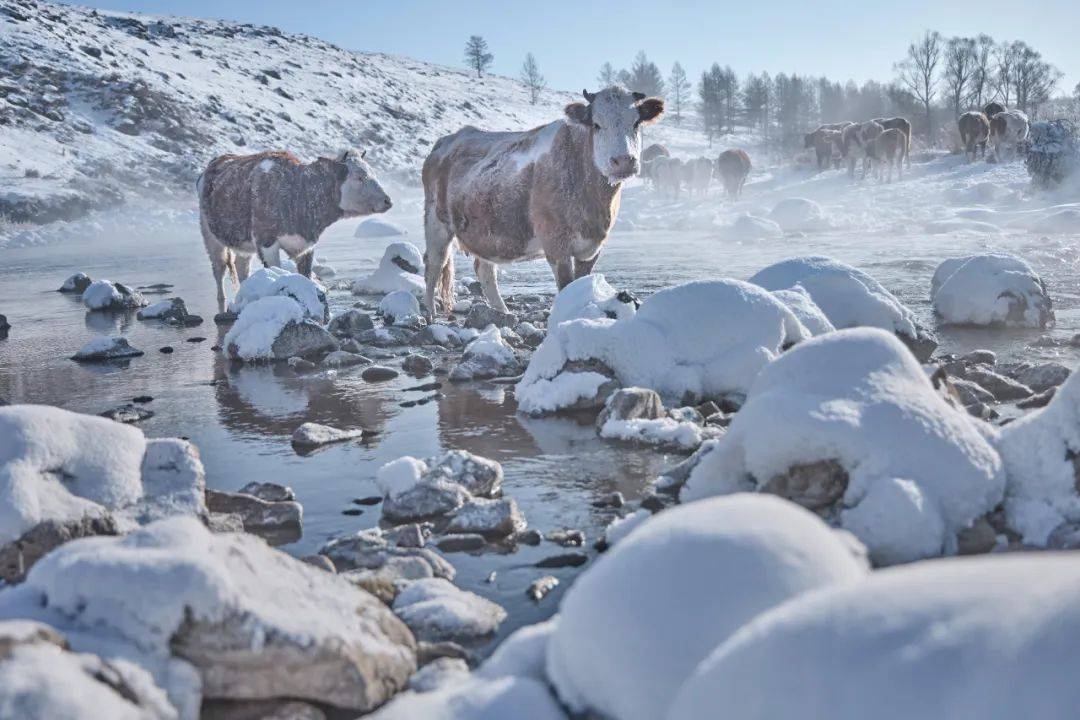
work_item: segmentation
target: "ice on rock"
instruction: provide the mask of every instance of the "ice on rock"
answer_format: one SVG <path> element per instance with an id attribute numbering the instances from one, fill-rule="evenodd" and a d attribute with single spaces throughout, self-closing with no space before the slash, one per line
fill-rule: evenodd
<path id="1" fill-rule="evenodd" d="M 769 216 L 772 221 L 776 223 L 785 231 L 815 231 L 827 229 L 831 227 L 820 205 L 815 201 L 805 198 L 794 197 L 781 200 L 774 207 Z"/>
<path id="2" fill-rule="evenodd" d="M 1018 717 L 1063 720 L 1074 717 L 1080 694 L 1072 661 L 1080 635 L 1080 609 L 1074 600 L 1080 589 L 1080 562 L 1074 555 L 998 556 L 925 562 L 872 574 L 863 582 L 833 587 L 797 598 L 758 617 L 720 646 L 689 676 L 668 712 L 655 716 L 669 720 L 699 720 L 714 717 L 751 717 L 763 720 L 807 718 L 899 720 L 956 717 L 1004 720 Z"/>
<path id="3" fill-rule="evenodd" d="M 223 346 L 229 357 L 249 362 L 276 360 L 286 360 L 291 357 L 307 355 L 330 351 L 336 348 L 336 343 L 331 335 L 320 325 L 309 318 L 303 307 L 290 296 L 266 296 L 247 304 L 224 338 Z"/>
<path id="4" fill-rule="evenodd" d="M 85 362 L 95 362 L 128 358 L 142 356 L 144 352 L 131 346 L 125 337 L 110 337 L 104 336 L 93 339 L 80 348 L 73 357 L 74 360 Z"/>
<path id="5" fill-rule="evenodd" d="M 684 501 L 747 490 L 783 494 L 828 517 L 838 517 L 840 526 L 850 530 L 865 544 L 876 564 L 889 564 L 956 552 L 957 534 L 994 509 L 1002 501 L 1006 480 L 1000 457 L 986 437 L 994 431 L 952 406 L 936 391 L 921 366 L 894 336 L 875 328 L 857 328 L 821 336 L 792 349 L 761 372 L 727 432 L 691 471 L 681 496 Z"/>
<path id="6" fill-rule="evenodd" d="M 0 618 L 23 618 L 49 622 L 67 634 L 75 650 L 138 659 L 178 704 L 170 668 L 180 659 L 199 670 L 203 698 L 249 700 L 280 698 L 306 699 L 360 712 L 375 708 L 404 686 L 416 666 L 415 645 L 410 633 L 381 602 L 342 579 L 270 548 L 261 539 L 245 534 L 213 534 L 194 518 L 175 518 L 154 523 L 123 537 L 86 538 L 65 544 L 38 562 L 22 585 L 0 594 Z"/>
<path id="7" fill-rule="evenodd" d="M 660 291 L 645 300 L 636 314 L 624 319 L 585 319 L 566 321 L 551 329 L 535 353 L 515 393 L 521 410 L 531 414 L 557 411 L 603 384 L 605 377 L 597 368 L 587 368 L 590 372 L 575 371 L 574 364 L 589 363 L 609 370 L 621 385 L 654 389 L 663 397 L 681 401 L 685 398 L 705 398 L 747 390 L 760 369 L 780 354 L 785 347 L 810 337 L 810 333 L 783 303 L 759 287 L 735 279 L 687 283 Z"/>
<path id="8" fill-rule="evenodd" d="M 563 598 L 558 623 L 547 646 L 547 674 L 561 700 L 575 713 L 590 711 L 613 720 L 654 720 L 661 717 L 686 677 L 716 646 L 757 615 L 801 593 L 835 584 L 859 581 L 866 576 L 866 565 L 833 530 L 812 514 L 780 498 L 744 494 L 676 506 L 645 521 L 579 577 Z"/>
<path id="9" fill-rule="evenodd" d="M 940 264 L 932 279 L 931 294 L 935 313 L 947 324 L 1044 328 L 1054 322 L 1052 303 L 1042 279 L 1026 261 L 1012 255 L 988 254 L 949 259 Z"/>
<path id="10" fill-rule="evenodd" d="M 837 329 L 863 326 L 880 328 L 898 334 L 908 343 L 920 336 L 913 313 L 871 276 L 858 269 L 828 257 L 813 256 L 789 259 L 767 267 L 750 278 L 749 282 L 771 291 L 791 289 L 799 286 L 808 293 L 813 301 Z"/>
<path id="11" fill-rule="evenodd" d="M 1004 463 L 1008 480 L 1005 506 L 1008 525 L 1022 536 L 1025 543 L 1037 546 L 1046 546 L 1051 533 L 1063 523 L 1080 524 L 1080 493 L 1077 479 L 1080 475 L 1080 379 L 1075 372 L 1058 390 L 1048 405 L 1014 421 L 1001 429 L 997 444 Z"/>
<path id="12" fill-rule="evenodd" d="M 132 290 L 125 285 L 107 280 L 98 280 L 91 283 L 82 293 L 82 301 L 87 308 L 92 311 L 120 311 L 134 309 L 146 306 L 148 302 L 141 294 Z"/>
<path id="13" fill-rule="evenodd" d="M 490 325 L 466 345 L 460 363 L 454 367 L 449 376 L 451 380 L 459 381 L 476 380 L 516 374 L 520 371 L 520 363 L 514 349 L 508 345 L 498 327 Z"/>
<path id="14" fill-rule="evenodd" d="M 369 717 L 373 720 L 492 720 L 566 720 L 566 716 L 543 683 L 529 678 L 505 677 L 491 680 L 472 678 L 460 683 L 451 683 L 433 691 L 424 693 L 408 692 L 401 695 Z"/>
<path id="15" fill-rule="evenodd" d="M 418 640 L 430 642 L 451 641 L 467 644 L 476 642 L 492 635 L 507 616 L 502 607 L 473 593 L 461 590 L 444 578 L 428 578 L 414 581 L 405 586 L 394 599 L 393 611 L 409 628 Z"/>
<path id="16" fill-rule="evenodd" d="M 419 302 L 413 293 L 402 290 L 398 290 L 389 293 L 379 302 L 378 313 L 386 323 L 404 325 L 418 318 L 421 312 Z"/>
<path id="17" fill-rule="evenodd" d="M 574 280 L 556 295 L 553 301 L 547 325 L 552 328 L 567 320 L 609 318 L 618 320 L 630 317 L 636 312 L 636 306 L 631 296 L 625 293 L 620 293 L 610 286 L 602 274 L 594 273 Z"/>
<path id="18" fill-rule="evenodd" d="M 231 312 L 241 315 L 245 309 L 262 299 L 270 297 L 279 297 L 290 298 L 300 307 L 303 317 L 319 323 L 326 323 L 329 319 L 329 309 L 324 288 L 317 282 L 301 275 L 278 267 L 265 267 L 254 272 L 242 283 L 229 307 Z"/>
<path id="19" fill-rule="evenodd" d="M 368 276 L 354 281 L 351 287 L 352 293 L 357 295 L 387 293 L 398 291 L 405 291 L 418 295 L 424 292 L 425 284 L 423 276 L 424 269 L 423 256 L 415 246 L 406 242 L 396 242 L 387 246 L 376 270 Z"/>
<path id="20" fill-rule="evenodd" d="M 358 225 L 353 237 L 362 238 L 374 238 L 399 236 L 408 234 L 406 230 L 398 224 L 383 218 L 373 217 L 368 217 L 361 221 Z"/>

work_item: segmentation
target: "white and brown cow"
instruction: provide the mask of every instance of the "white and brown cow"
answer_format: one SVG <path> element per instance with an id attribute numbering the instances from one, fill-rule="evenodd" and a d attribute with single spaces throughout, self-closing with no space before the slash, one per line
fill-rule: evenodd
<path id="1" fill-rule="evenodd" d="M 814 148 L 819 171 L 828 169 L 833 160 L 835 151 L 839 149 L 841 134 L 844 128 L 855 123 L 847 121 L 836 123 L 824 124 L 804 136 L 804 147 L 807 149 Z"/>
<path id="2" fill-rule="evenodd" d="M 665 110 L 663 100 L 612 86 L 594 94 L 584 91 L 585 101 L 567 105 L 564 118 L 524 132 L 486 132 L 470 126 L 437 140 L 421 171 L 425 194 L 425 268 L 427 313 L 436 315 L 436 296 L 444 309 L 452 308 L 454 269 L 452 251 L 455 239 L 463 251 L 474 255 L 477 275 L 490 306 L 506 311 L 496 283 L 496 265 L 544 257 L 550 263 L 558 289 L 591 272 L 618 213 L 622 183 L 638 172 L 641 150 L 641 127 L 657 120 Z"/>
<path id="3" fill-rule="evenodd" d="M 863 166 L 863 179 L 866 178 L 872 160 L 873 142 L 885 129 L 876 121 L 869 121 L 851 125 L 842 130 L 841 147 L 841 152 L 848 164 L 848 176 L 854 179 L 856 162 L 861 159 Z"/>
<path id="4" fill-rule="evenodd" d="M 686 187 L 688 195 L 692 198 L 696 194 L 703 198 L 707 196 L 710 183 L 713 173 L 713 162 L 703 156 L 684 161 L 682 168 L 683 182 Z"/>
<path id="5" fill-rule="evenodd" d="M 980 150 L 984 158 L 990 130 L 990 121 L 983 112 L 975 111 L 969 111 L 960 116 L 958 120 L 958 127 L 966 158 L 969 162 L 973 162 Z"/>
<path id="6" fill-rule="evenodd" d="M 870 154 L 876 167 L 875 171 L 879 179 L 884 182 L 893 182 L 893 168 L 897 166 L 898 176 L 902 180 L 907 143 L 907 139 L 902 130 L 895 128 L 887 128 L 874 139 Z M 888 169 L 887 180 L 885 174 L 886 165 Z"/>
<path id="7" fill-rule="evenodd" d="M 236 283 L 242 282 L 248 275 L 252 256 L 257 253 L 265 266 L 279 266 L 281 250 L 296 262 L 300 274 L 310 277 L 315 245 L 326 228 L 340 219 L 384 212 L 393 204 L 375 177 L 362 152 L 350 149 L 333 158 L 320 158 L 306 165 L 289 152 L 264 152 L 245 156 L 225 155 L 214 158 L 197 181 L 201 230 L 216 282 L 219 312 L 225 309 L 224 275 L 227 269 Z"/>
<path id="8" fill-rule="evenodd" d="M 899 130 L 904 135 L 905 141 L 902 160 L 910 169 L 910 150 L 912 130 L 910 121 L 902 117 L 894 117 L 892 118 L 876 118 L 872 121 L 879 124 L 884 130 L 895 129 Z"/>
<path id="9" fill-rule="evenodd" d="M 1027 139 L 1030 124 L 1027 115 L 1018 110 L 1007 109 L 995 114 L 990 120 L 989 143 L 993 148 L 992 152 L 994 160 L 1003 162 L 1013 159 L 1016 155 L 1022 142 Z"/>

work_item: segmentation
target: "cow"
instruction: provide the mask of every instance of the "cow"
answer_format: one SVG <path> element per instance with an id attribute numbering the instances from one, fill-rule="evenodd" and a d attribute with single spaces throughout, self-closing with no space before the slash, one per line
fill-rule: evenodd
<path id="1" fill-rule="evenodd" d="M 707 196 L 710 182 L 713 171 L 713 164 L 708 158 L 701 157 L 684 161 L 682 168 L 682 175 L 688 194 L 692 198 L 696 192 L 702 197 Z"/>
<path id="2" fill-rule="evenodd" d="M 211 161 L 196 183 L 199 200 L 201 233 L 209 256 L 216 285 L 219 313 L 225 310 L 224 276 L 227 269 L 236 285 L 248 277 L 252 255 L 257 254 L 265 266 L 279 266 L 282 249 L 294 261 L 300 274 L 310 277 L 313 260 L 313 249 L 325 229 L 340 219 L 386 212 L 393 204 L 365 160 L 363 151 L 348 149 L 333 158 L 322 157 L 306 165 L 290 152 L 268 151 L 250 155 L 222 155 Z"/>
<path id="3" fill-rule="evenodd" d="M 664 145 L 654 143 L 643 150 L 641 154 L 641 161 L 642 165 L 651 161 L 659 157 L 670 157 L 670 153 Z"/>
<path id="4" fill-rule="evenodd" d="M 1026 140 L 1029 132 L 1029 119 L 1023 112 L 1016 110 L 1003 110 L 990 118 L 989 143 L 993 149 L 993 160 L 998 161 L 1004 161 L 1014 158 L 1022 142 Z"/>
<path id="5" fill-rule="evenodd" d="M 840 134 L 844 128 L 854 123 L 848 122 L 842 122 L 821 125 L 813 131 L 804 135 L 804 148 L 815 148 L 818 170 L 828 169 L 834 153 L 834 149 L 837 145 Z"/>
<path id="6" fill-rule="evenodd" d="M 880 180 L 885 181 L 882 165 L 888 165 L 888 175 L 887 182 L 892 182 L 893 167 L 897 165 L 898 177 L 902 180 L 903 166 L 907 139 L 902 130 L 895 128 L 889 128 L 882 131 L 874 140 L 869 152 L 876 166 L 876 172 Z"/>
<path id="7" fill-rule="evenodd" d="M 641 128 L 659 120 L 665 110 L 663 100 L 615 86 L 593 93 L 583 91 L 585 102 L 567 104 L 564 118 L 524 132 L 488 132 L 469 126 L 437 140 L 422 169 L 424 192 L 426 312 L 431 319 L 437 314 L 436 296 L 444 309 L 452 309 L 454 272 L 452 250 L 455 242 L 475 259 L 475 269 L 489 306 L 501 311 L 507 310 L 497 285 L 497 265 L 545 257 L 550 265 L 559 291 L 575 279 L 590 274 L 618 213 L 622 183 L 638 173 L 641 150 Z"/>
<path id="8" fill-rule="evenodd" d="M 995 102 L 989 102 L 983 109 L 983 114 L 985 114 L 988 119 L 991 119 L 996 115 L 1008 109 L 1002 104 Z"/>
<path id="9" fill-rule="evenodd" d="M 863 159 L 863 178 L 866 178 L 872 158 L 872 143 L 885 129 L 874 120 L 861 123 L 853 124 L 847 127 L 842 131 L 841 146 L 841 153 L 848 164 L 848 173 L 850 178 L 854 179 L 856 160 Z"/>
<path id="10" fill-rule="evenodd" d="M 649 171 L 656 190 L 660 194 L 672 200 L 677 200 L 684 180 L 684 162 L 680 159 L 667 156 L 660 156 L 649 162 Z"/>
<path id="11" fill-rule="evenodd" d="M 973 162 L 980 150 L 984 158 L 990 130 L 990 121 L 983 112 L 975 111 L 969 111 L 960 116 L 958 120 L 958 127 L 966 158 L 969 162 Z"/>
<path id="12" fill-rule="evenodd" d="M 716 172 L 720 176 L 726 192 L 731 199 L 739 199 L 746 180 L 752 168 L 752 164 L 746 152 L 740 149 L 730 149 L 721 153 L 716 161 Z"/>
<path id="13" fill-rule="evenodd" d="M 892 118 L 877 118 L 872 120 L 880 125 L 884 129 L 898 129 L 905 135 L 904 155 L 902 159 L 910 169 L 910 150 L 912 129 L 911 124 L 906 118 L 900 117 L 894 117 Z"/>

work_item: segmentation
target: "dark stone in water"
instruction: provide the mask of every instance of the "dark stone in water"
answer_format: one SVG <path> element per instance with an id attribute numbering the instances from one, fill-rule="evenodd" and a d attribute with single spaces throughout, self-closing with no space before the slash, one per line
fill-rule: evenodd
<path id="1" fill-rule="evenodd" d="M 398 377 L 399 373 L 394 369 L 383 366 L 375 365 L 367 367 L 360 375 L 365 381 L 372 382 L 377 382 L 388 381 Z"/>
<path id="2" fill-rule="evenodd" d="M 534 567 L 539 568 L 553 568 L 578 567 L 584 564 L 588 561 L 587 555 L 580 553 L 567 553 L 548 557 L 535 563 Z"/>
<path id="3" fill-rule="evenodd" d="M 435 544 L 438 549 L 444 552 L 470 552 L 479 550 L 485 547 L 486 541 L 484 537 L 478 534 L 473 534 L 456 534 L 448 535 L 438 539 Z"/>
<path id="4" fill-rule="evenodd" d="M 210 349 L 214 352 L 218 352 L 222 349 L 220 345 L 213 345 Z"/>
<path id="5" fill-rule="evenodd" d="M 155 399 L 151 396 L 147 395 L 140 395 L 132 399 L 132 402 L 137 403 L 143 404 L 151 402 Z"/>
<path id="6" fill-rule="evenodd" d="M 430 396 L 425 397 L 416 401 L 416 405 L 423 405 L 443 397 L 442 393 L 437 393 Z"/>
<path id="7" fill-rule="evenodd" d="M 433 382 L 403 389 L 406 392 L 411 392 L 415 391 L 420 392 L 424 392 L 441 389 L 443 383 L 439 382 Z"/>
<path id="8" fill-rule="evenodd" d="M 551 541 L 564 547 L 580 547 L 584 545 L 586 540 L 585 534 L 579 530 L 561 530 L 548 533 L 547 540 Z"/>
<path id="9" fill-rule="evenodd" d="M 369 506 L 376 505 L 382 502 L 383 498 L 380 496 L 368 496 L 361 498 L 355 498 L 351 501 L 356 505 Z"/>
<path id="10" fill-rule="evenodd" d="M 130 424 L 142 421 L 150 418 L 154 416 L 154 412 L 128 404 L 103 412 L 99 415 L 121 423 Z"/>
<path id="11" fill-rule="evenodd" d="M 358 516 L 363 514 L 363 510 L 358 508 L 350 508 L 342 511 L 342 514 L 348 516 Z"/>
<path id="12" fill-rule="evenodd" d="M 200 343 L 205 341 L 206 339 L 205 337 L 198 336 L 192 337 L 185 340 L 190 343 Z"/>
<path id="13" fill-rule="evenodd" d="M 164 354 L 170 354 L 174 352 L 174 348 L 170 346 L 165 346 L 161 348 L 160 347 L 160 352 Z"/>
<path id="14" fill-rule="evenodd" d="M 234 323 L 238 317 L 236 313 L 228 312 L 217 313 L 213 318 L 216 325 L 230 325 Z"/>
<path id="15" fill-rule="evenodd" d="M 664 500 L 657 495 L 653 494 L 644 498 L 641 502 L 641 507 L 655 513 L 664 509 L 665 505 Z"/>
<path id="16" fill-rule="evenodd" d="M 537 529 L 528 529 L 517 535 L 515 539 L 520 543 L 525 545 L 534 546 L 539 545 L 543 538 L 542 534 Z"/>

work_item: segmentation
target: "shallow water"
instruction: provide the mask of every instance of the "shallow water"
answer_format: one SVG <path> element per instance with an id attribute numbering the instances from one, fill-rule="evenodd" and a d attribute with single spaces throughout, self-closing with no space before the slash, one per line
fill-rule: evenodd
<path id="1" fill-rule="evenodd" d="M 150 436 L 185 436 L 198 444 L 210 487 L 232 491 L 253 480 L 291 485 L 304 507 L 304 538 L 284 550 L 300 555 L 314 552 L 329 538 L 378 524 L 379 507 L 358 507 L 351 500 L 377 494 L 373 481 L 376 468 L 405 454 L 424 457 L 459 447 L 503 463 L 506 495 L 516 498 L 531 526 L 545 532 L 562 528 L 584 529 L 590 546 L 617 511 L 593 507 L 592 502 L 616 490 L 633 500 L 676 457 L 599 440 L 592 426 L 569 419 L 532 419 L 517 415 L 511 386 L 486 384 L 444 385 L 441 400 L 405 409 L 398 403 L 421 395 L 404 391 L 419 382 L 406 376 L 382 385 L 362 382 L 358 369 L 300 378 L 287 369 L 232 367 L 210 349 L 224 334 L 209 321 L 216 309 L 209 267 L 192 215 L 150 238 L 67 238 L 48 246 L 4 251 L 0 265 L 0 309 L 13 325 L 9 340 L 0 341 L 0 398 L 13 403 L 45 403 L 94 414 L 149 394 L 154 417 L 138 425 Z M 613 285 L 644 295 L 683 281 L 723 277 L 745 278 L 771 262 L 799 254 L 828 254 L 868 271 L 915 310 L 923 323 L 934 326 L 927 295 L 931 275 L 940 259 L 968 252 L 1005 249 L 1027 258 L 1049 283 L 1059 324 L 1049 332 L 937 329 L 943 352 L 994 349 L 1005 359 L 1057 359 L 1075 366 L 1076 350 L 1031 345 L 1041 337 L 1068 338 L 1080 331 L 1080 253 L 1076 236 L 1039 237 L 1030 233 L 926 235 L 904 217 L 939 218 L 948 212 L 925 201 L 905 211 L 888 205 L 884 188 L 863 187 L 848 193 L 846 180 L 833 176 L 787 189 L 779 179 L 766 177 L 748 188 L 748 200 L 731 207 L 717 199 L 667 204 L 639 189 L 628 191 L 623 213 L 644 227 L 657 218 L 674 220 L 706 210 L 730 217 L 741 210 L 768 207 L 784 196 L 817 197 L 840 221 L 831 230 L 775 240 L 736 242 L 714 229 L 647 229 L 613 234 L 597 267 Z M 503 604 L 511 614 L 498 636 L 551 615 L 578 569 L 538 570 L 531 563 L 567 550 L 548 542 L 509 554 L 447 555 L 458 571 L 457 584 Z M 124 316 L 87 314 L 77 298 L 53 292 L 69 274 L 79 271 L 137 286 L 165 282 L 208 322 L 191 330 L 170 328 Z M 374 268 L 389 239 L 353 239 L 354 221 L 334 226 L 320 243 L 318 256 L 338 269 L 338 278 L 353 278 Z M 371 438 L 299 457 L 288 442 L 292 432 L 304 420 L 373 431 Z M 124 365 L 81 365 L 67 359 L 92 336 L 118 332 L 147 354 Z M 506 292 L 553 291 L 548 265 L 538 262 L 509 267 L 500 280 Z M 400 190 L 391 218 L 409 230 L 407 239 L 422 247 L 419 194 Z M 524 597 L 528 583 L 546 573 L 563 581 L 539 606 Z M 330 294 L 336 312 L 356 300 L 345 292 Z M 462 274 L 472 275 L 466 259 L 458 258 Z M 176 349 L 171 355 L 158 352 L 166 344 Z M 342 513 L 361 508 L 359 517 Z"/>

